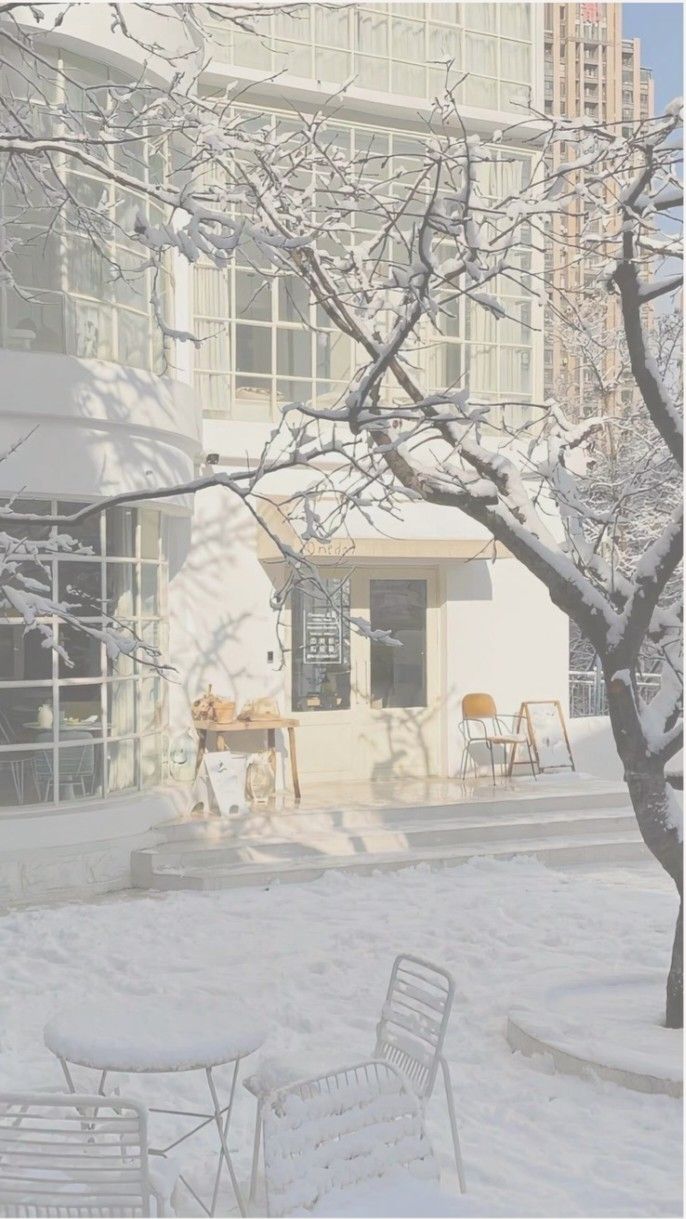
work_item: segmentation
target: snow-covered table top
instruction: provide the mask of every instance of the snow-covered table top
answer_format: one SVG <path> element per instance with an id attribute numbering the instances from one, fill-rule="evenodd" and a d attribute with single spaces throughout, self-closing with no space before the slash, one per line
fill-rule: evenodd
<path id="1" fill-rule="evenodd" d="M 247 1056 L 262 1045 L 266 1034 L 261 1020 L 245 1007 L 191 996 L 185 1001 L 160 997 L 155 999 L 117 998 L 90 1002 L 59 1012 L 45 1026 L 44 1041 L 47 1048 L 68 1062 L 105 1071 L 144 1072 L 174 1072 L 212 1067 Z"/>

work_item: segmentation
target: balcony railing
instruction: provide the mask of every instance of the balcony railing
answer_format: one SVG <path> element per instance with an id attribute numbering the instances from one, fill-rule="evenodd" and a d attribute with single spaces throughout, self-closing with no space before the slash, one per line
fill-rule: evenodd
<path id="1" fill-rule="evenodd" d="M 599 716 L 608 716 L 607 693 L 601 669 L 598 666 L 591 670 L 569 672 L 570 717 Z M 660 684 L 660 674 L 640 674 L 637 680 L 638 689 L 641 695 L 646 701 L 650 701 L 658 691 Z"/>

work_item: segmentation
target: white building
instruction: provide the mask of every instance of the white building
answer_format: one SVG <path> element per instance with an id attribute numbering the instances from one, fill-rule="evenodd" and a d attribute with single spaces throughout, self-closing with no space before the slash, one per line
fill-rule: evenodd
<path id="1" fill-rule="evenodd" d="M 390 539 L 361 524 L 350 546 L 319 556 L 355 613 L 400 634 L 404 649 L 379 649 L 342 627 L 325 665 L 313 651 L 318 606 L 304 595 L 295 596 L 281 630 L 284 660 L 268 596 L 278 578 L 278 553 L 222 489 L 212 489 L 191 500 L 115 509 L 90 523 L 82 537 L 94 554 L 52 563 L 56 593 L 74 586 L 138 628 L 146 640 L 158 641 L 178 670 L 178 681 L 168 684 L 133 663 L 109 665 L 100 644 L 64 631 L 72 668 L 9 617 L 0 626 L 0 844 L 8 853 L 0 879 L 13 895 L 124 884 L 132 839 L 188 801 L 168 776 L 168 746 L 190 728 L 190 703 L 207 685 L 238 702 L 268 694 L 297 719 L 302 786 L 321 781 L 452 774 L 458 769 L 460 700 L 468 690 L 490 690 L 503 710 L 513 711 L 525 697 L 567 699 L 567 624 L 540 584 L 506 554 L 493 561 L 478 527 L 453 511 L 415 505 Z M 105 293 L 98 269 L 74 235 L 18 262 L 16 283 L 41 291 L 30 296 L 0 286 L 0 450 L 36 428 L 0 468 L 0 495 L 22 494 L 37 512 L 188 478 L 215 453 L 218 468 L 239 465 L 259 452 L 283 402 L 333 394 L 351 372 L 351 353 L 333 332 L 316 342 L 275 282 L 261 289 L 255 271 L 238 261 L 228 276 L 207 267 L 176 267 L 174 306 L 178 325 L 212 337 L 195 352 L 190 343 L 169 354 L 173 375 L 160 375 L 160 341 L 143 296 Z M 270 18 L 263 38 L 219 28 L 219 48 L 203 84 L 216 91 L 237 78 L 254 83 L 241 104 L 282 122 L 290 106 L 315 107 L 351 72 L 357 76 L 334 120 L 342 141 L 411 150 L 441 75 L 432 61 L 450 56 L 472 73 L 461 89 L 465 124 L 485 137 L 522 119 L 515 106 L 529 97 L 542 110 L 542 5 L 419 3 L 318 9 Z M 543 367 L 541 335 L 523 325 L 491 335 L 465 323 L 432 354 L 437 384 L 452 380 L 462 368 L 475 394 L 541 400 Z M 58 101 L 65 76 L 99 80 L 138 69 L 133 47 L 110 29 L 105 5 L 73 6 L 51 42 L 58 56 L 54 87 Z M 286 68 L 276 84 L 259 83 L 277 68 Z M 522 320 L 531 317 L 532 302 L 521 299 Z M 88 190 L 88 174 L 76 174 L 75 186 Z"/>

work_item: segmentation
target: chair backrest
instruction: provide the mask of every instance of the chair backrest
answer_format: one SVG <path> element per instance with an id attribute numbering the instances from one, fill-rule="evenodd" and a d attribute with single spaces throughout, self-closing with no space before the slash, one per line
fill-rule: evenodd
<path id="1" fill-rule="evenodd" d="M 421 1098 L 429 1096 L 433 1089 L 438 1070 L 454 995 L 453 977 L 444 969 L 418 957 L 402 954 L 395 958 L 385 1001 L 377 1028 L 375 1056 L 390 1062 L 401 1071 L 415 1093 Z"/>
<path id="2" fill-rule="evenodd" d="M 263 1110 L 264 1161 L 268 1216 L 284 1216 L 313 1209 L 328 1193 L 355 1187 L 401 1170 L 423 1179 L 438 1180 L 438 1171 L 424 1127 L 420 1104 L 398 1071 L 387 1062 L 371 1061 L 285 1087 L 267 1095 Z"/>
<path id="3" fill-rule="evenodd" d="M 91 1095 L 72 1095 L 0 1093 L 0 1216 L 148 1216 L 152 1213 L 148 1169 L 146 1109 L 135 1101 Z"/>
<path id="4" fill-rule="evenodd" d="M 60 781 L 68 781 L 81 777 L 89 777 L 94 773 L 95 759 L 95 752 L 92 736 L 86 731 L 73 731 L 62 738 L 60 753 Z"/>
<path id="5" fill-rule="evenodd" d="M 462 714 L 464 719 L 476 718 L 478 719 L 497 718 L 497 710 L 495 702 L 492 696 L 486 693 L 478 692 L 474 692 L 464 696 L 462 700 Z"/>

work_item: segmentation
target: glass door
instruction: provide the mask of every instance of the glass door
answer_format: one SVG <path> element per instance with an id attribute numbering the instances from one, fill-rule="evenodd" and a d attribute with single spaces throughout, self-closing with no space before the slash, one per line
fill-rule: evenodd
<path id="1" fill-rule="evenodd" d="M 353 703 L 355 714 L 356 765 L 367 778 L 383 780 L 414 776 L 421 777 L 440 773 L 440 711 L 439 700 L 440 674 L 439 657 L 440 619 L 437 601 L 437 573 L 430 568 L 382 569 L 359 569 L 352 576 L 353 613 L 370 623 L 372 638 L 357 637 L 353 646 Z M 382 632 L 385 640 L 374 633 Z"/>
<path id="2" fill-rule="evenodd" d="M 383 780 L 440 773 L 439 643 L 440 633 L 436 572 L 431 569 L 374 567 L 322 576 L 322 589 L 311 583 L 294 590 L 290 603 L 290 666 L 291 712 L 302 724 L 298 739 L 299 762 L 305 782 Z M 353 628 L 356 618 L 370 624 L 372 637 Z"/>

